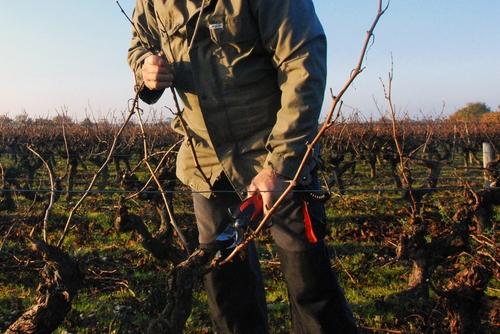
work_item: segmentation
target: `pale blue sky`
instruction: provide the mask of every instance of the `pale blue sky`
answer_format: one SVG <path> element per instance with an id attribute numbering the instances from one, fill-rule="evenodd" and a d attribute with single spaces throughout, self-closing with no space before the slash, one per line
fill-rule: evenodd
<path id="1" fill-rule="evenodd" d="M 126 52 L 129 44 L 130 28 L 113 0 L 20 0 L 14 1 L 0 0 L 0 113 L 13 117 L 24 110 L 33 117 L 54 115 L 65 104 L 71 115 L 82 119 L 86 107 L 90 105 L 97 119 L 114 110 L 117 115 L 126 108 L 128 98 L 132 96 L 132 77 L 126 62 Z M 393 0 L 389 10 L 377 28 L 375 42 L 368 55 L 366 71 L 360 76 L 345 98 L 346 105 L 359 109 L 365 117 L 378 116 L 373 100 L 384 103 L 379 77 L 385 78 L 390 67 L 390 56 L 392 51 L 395 67 L 394 98 L 399 109 L 413 116 L 438 114 L 443 102 L 447 102 L 445 112 L 449 114 L 466 103 L 473 101 L 484 101 L 495 110 L 500 103 L 500 28 L 500 0 Z M 313 0 L 329 40 L 329 64 L 328 87 L 338 90 L 354 65 L 365 33 L 375 12 L 376 0 Z M 135 0 L 121 0 L 122 5 L 131 14 Z M 163 98 L 157 106 L 170 105 L 169 98 Z M 324 110 L 330 104 L 327 98 Z"/>

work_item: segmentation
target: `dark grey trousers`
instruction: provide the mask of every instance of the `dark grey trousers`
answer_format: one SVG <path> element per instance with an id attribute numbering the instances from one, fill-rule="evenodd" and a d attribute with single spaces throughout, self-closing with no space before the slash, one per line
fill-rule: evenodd
<path id="1" fill-rule="evenodd" d="M 325 216 L 323 204 L 316 202 L 309 203 L 308 207 L 315 233 L 320 241 L 313 245 L 306 239 L 302 206 L 304 202 L 300 194 L 294 194 L 293 198 L 284 202 L 273 217 L 270 229 L 281 263 L 281 268 L 287 284 L 292 318 L 292 332 L 297 334 L 326 333 L 348 334 L 357 332 L 354 318 L 330 264 L 328 252 L 322 240 L 325 233 Z M 208 297 L 209 308 L 215 331 L 219 333 L 241 333 L 258 334 L 267 333 L 267 311 L 263 283 L 255 247 L 253 243 L 248 249 L 244 258 L 237 258 L 231 263 L 206 275 L 204 282 Z M 227 209 L 239 204 L 240 200 L 235 192 L 225 192 L 208 199 L 198 194 L 193 194 L 194 207 L 199 233 L 199 240 L 202 247 L 213 242 L 218 234 L 223 231 L 230 220 Z M 234 190 L 225 176 L 214 185 L 214 190 Z"/>

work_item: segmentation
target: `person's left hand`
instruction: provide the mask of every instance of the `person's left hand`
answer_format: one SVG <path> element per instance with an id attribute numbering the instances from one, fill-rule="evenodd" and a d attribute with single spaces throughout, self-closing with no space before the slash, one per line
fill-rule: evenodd
<path id="1" fill-rule="evenodd" d="M 275 201 L 281 194 L 285 189 L 287 185 L 287 181 L 282 177 L 275 173 L 272 169 L 268 168 L 264 168 L 254 177 L 248 189 L 249 196 L 259 192 L 262 197 L 264 209 L 264 215 L 273 206 Z"/>

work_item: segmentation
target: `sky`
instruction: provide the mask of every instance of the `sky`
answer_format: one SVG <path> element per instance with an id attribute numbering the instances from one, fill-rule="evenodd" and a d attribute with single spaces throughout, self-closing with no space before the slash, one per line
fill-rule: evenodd
<path id="1" fill-rule="evenodd" d="M 0 0 L 0 114 L 12 117 L 24 113 L 32 117 L 52 117 L 66 109 L 72 118 L 81 120 L 88 115 L 96 119 L 120 115 L 127 109 L 127 102 L 133 95 L 133 78 L 126 62 L 131 27 L 119 10 L 114 0 L 20 0 L 14 1 Z M 498 25 L 500 14 L 500 0 L 392 0 L 389 9 L 376 28 L 374 43 L 367 54 L 366 68 L 344 97 L 344 113 L 356 112 L 366 119 L 380 117 L 374 101 L 385 110 L 385 102 L 380 79 L 385 80 L 391 67 L 391 54 L 394 64 L 393 99 L 399 112 L 415 118 L 440 116 L 444 106 L 443 114 L 447 116 L 469 102 L 484 102 L 495 110 L 500 103 L 500 29 Z M 376 12 L 377 0 L 313 0 L 328 39 L 328 89 L 338 92 L 355 65 L 366 32 Z M 171 98 L 166 94 L 154 107 L 168 116 L 165 106 L 172 107 Z M 127 13 L 132 13 L 136 0 L 120 0 Z M 327 94 L 323 108 L 324 113 L 330 107 L 331 101 Z"/>

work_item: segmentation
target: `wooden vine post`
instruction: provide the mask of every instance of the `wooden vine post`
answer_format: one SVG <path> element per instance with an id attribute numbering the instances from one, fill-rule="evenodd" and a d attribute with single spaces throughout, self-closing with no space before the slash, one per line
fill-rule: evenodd
<path id="1" fill-rule="evenodd" d="M 487 142 L 483 142 L 482 146 L 483 152 L 483 168 L 486 169 L 488 166 L 488 164 L 494 161 L 494 152 L 493 148 L 491 144 Z M 484 188 L 489 188 L 491 183 L 491 181 L 486 171 L 484 171 Z"/>

